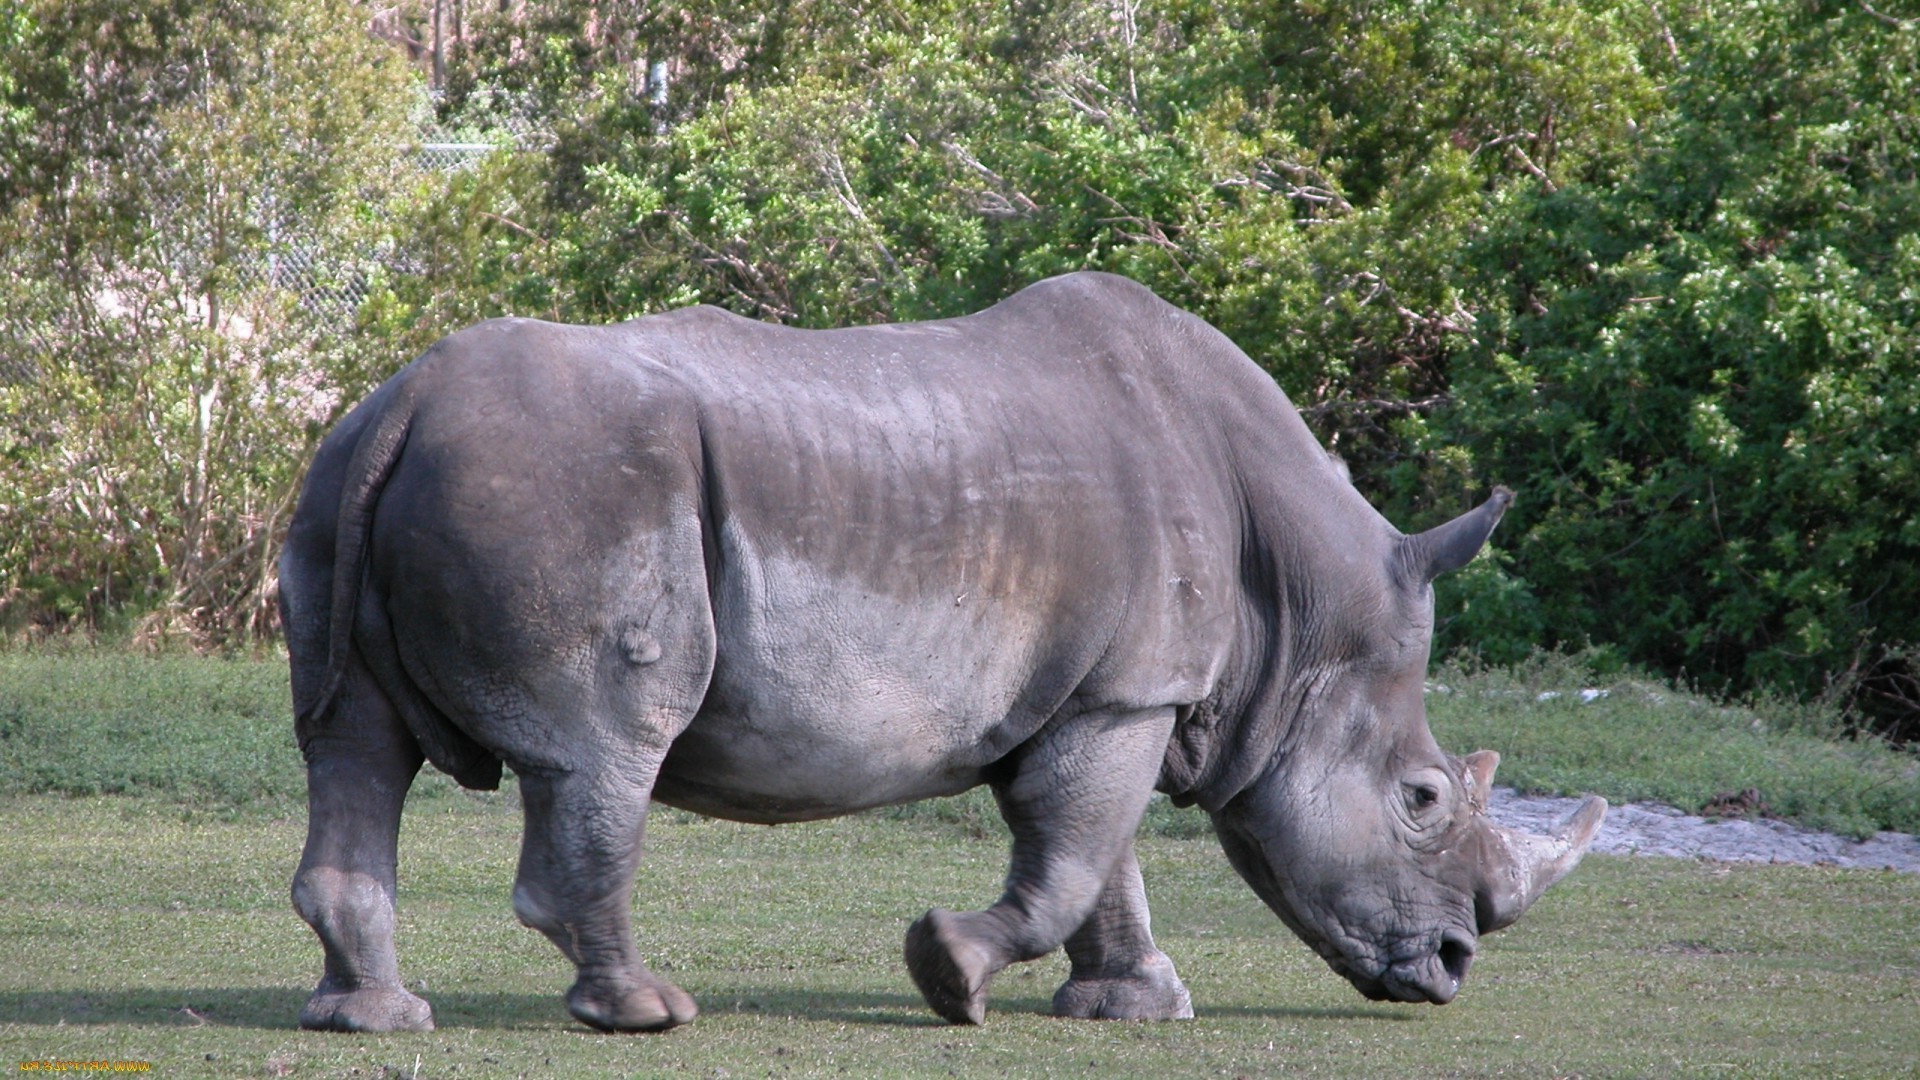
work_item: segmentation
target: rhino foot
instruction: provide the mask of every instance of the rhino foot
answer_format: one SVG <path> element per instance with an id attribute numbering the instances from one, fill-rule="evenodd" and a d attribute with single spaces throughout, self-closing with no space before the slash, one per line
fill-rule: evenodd
<path id="1" fill-rule="evenodd" d="M 1166 955 L 1157 953 L 1143 960 L 1136 972 L 1114 977 L 1074 977 L 1060 987 L 1053 1000 L 1052 1011 L 1057 1016 L 1082 1019 L 1161 1020 L 1192 1019 L 1194 1015 L 1189 994 Z"/>
<path id="2" fill-rule="evenodd" d="M 323 988 L 315 990 L 301 1011 L 299 1022 L 302 1028 L 312 1030 L 372 1033 L 400 1031 L 432 1031 L 435 1027 L 430 1006 L 425 1000 L 400 988 L 363 988 L 347 991 Z"/>
<path id="3" fill-rule="evenodd" d="M 911 976 L 930 1007 L 949 1023 L 978 1025 L 984 1022 L 987 984 L 996 970 L 986 950 L 963 933 L 959 915 L 936 907 L 909 927 L 905 941 L 905 960 Z"/>
<path id="4" fill-rule="evenodd" d="M 698 1010 L 691 996 L 670 982 L 648 973 L 647 979 L 637 984 L 581 979 L 567 993 L 569 1012 L 580 1021 L 601 1031 L 614 1032 L 663 1031 L 691 1021 L 697 1016 Z"/>

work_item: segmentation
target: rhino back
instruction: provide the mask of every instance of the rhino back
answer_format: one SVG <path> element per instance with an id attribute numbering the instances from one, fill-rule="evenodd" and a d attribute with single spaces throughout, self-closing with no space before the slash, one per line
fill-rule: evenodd
<path id="1" fill-rule="evenodd" d="M 373 555 L 407 659 L 456 723 L 507 759 L 557 764 L 630 736 L 638 715 L 697 705 L 675 740 L 655 794 L 707 812 L 767 821 L 814 816 L 963 789 L 1050 718 L 1088 708 L 1192 703 L 1208 695 L 1233 654 L 1242 619 L 1240 564 L 1248 491 L 1233 445 L 1300 423 L 1272 383 L 1211 328 L 1120 279 L 1083 275 L 1041 284 L 980 315 L 942 322 L 831 331 L 793 331 L 698 308 L 599 330 L 516 322 L 479 327 L 419 364 L 415 426 L 382 504 Z M 1312 440 L 1304 468 L 1326 468 Z"/>

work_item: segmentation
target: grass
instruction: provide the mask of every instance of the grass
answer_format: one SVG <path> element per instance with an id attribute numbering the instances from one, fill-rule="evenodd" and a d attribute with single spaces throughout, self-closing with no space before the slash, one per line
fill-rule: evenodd
<path id="1" fill-rule="evenodd" d="M 298 1032 L 294 1019 L 319 970 L 319 946 L 285 899 L 304 833 L 303 783 L 289 730 L 283 663 L 112 653 L 0 653 L 0 1059 L 152 1061 L 156 1074 L 184 1076 L 925 1075 L 1490 1075 L 1684 1076 L 1911 1075 L 1920 1033 L 1920 877 L 1883 873 L 1591 857 L 1518 925 L 1487 941 L 1462 999 L 1444 1009 L 1366 1003 L 1284 930 L 1231 873 L 1197 813 L 1156 803 L 1140 846 L 1159 938 L 1192 989 L 1199 1018 L 1179 1025 L 1056 1022 L 1043 1014 L 1065 967 L 1059 955 L 1007 971 L 996 982 L 986 1027 L 944 1027 L 921 1004 L 898 957 L 904 925 L 931 905 L 976 908 L 993 899 L 1005 870 L 1005 834 L 981 793 L 832 822 L 768 829 L 657 812 L 635 902 L 643 949 L 703 1004 L 698 1023 L 661 1037 L 595 1036 L 571 1021 L 560 1001 L 571 971 L 544 939 L 513 922 L 508 898 L 519 825 L 515 788 L 478 796 L 428 775 L 412 797 L 402 839 L 400 944 L 405 975 L 436 1007 L 440 1032 L 370 1037 Z M 1580 703 L 1591 676 L 1570 661 L 1505 672 L 1441 673 L 1430 700 L 1443 746 L 1501 748 L 1504 778 L 1530 787 L 1595 789 L 1618 799 L 1759 785 L 1776 806 L 1804 798 L 1814 816 L 1874 805 L 1871 791 L 1913 792 L 1912 757 L 1869 744 L 1828 743 L 1656 687 L 1618 681 L 1603 699 Z"/>
<path id="2" fill-rule="evenodd" d="M 178 655 L 152 656 L 104 650 L 0 653 L 0 792 L 44 791 L 71 794 L 161 794 L 201 806 L 282 808 L 304 802 L 304 771 L 294 744 L 285 663 Z"/>
<path id="3" fill-rule="evenodd" d="M 0 794 L 28 793 L 150 795 L 174 801 L 199 813 L 248 816 L 293 812 L 305 806 L 305 775 L 292 730 L 290 697 L 285 659 L 227 658 L 181 654 L 146 655 L 127 650 L 66 648 L 46 650 L 0 650 Z M 435 794 L 456 790 L 450 781 L 428 770 L 420 789 Z"/>
<path id="4" fill-rule="evenodd" d="M 1863 835 L 1882 829 L 1920 833 L 1920 756 L 1871 740 L 1820 738 L 1763 711 L 1725 706 L 1641 679 L 1596 676 L 1578 657 L 1548 657 L 1513 670 L 1437 670 L 1427 702 L 1433 729 L 1442 746 L 1461 752 L 1485 746 L 1503 753 L 1500 781 L 1536 792 L 1601 794 L 1616 802 L 1655 799 L 1695 812 L 1723 793 L 1757 790 L 1772 814 L 1813 827 Z M 304 775 L 293 743 L 284 660 L 242 660 L 176 655 L 150 657 L 117 650 L 14 651 L 0 651 L 0 793 L 147 794 L 175 801 L 197 813 L 242 817 L 296 812 L 304 806 Z M 891 811 L 894 818 L 960 821 L 978 835 L 1000 835 L 991 799 L 980 795 Z M 1148 831 L 1179 838 L 1206 834 L 1204 818 L 1159 804 L 1149 813 Z M 430 769 L 418 789 L 427 796 L 446 797 L 457 789 Z M 1583 702 L 1582 689 L 1606 689 L 1606 696 Z"/>
<path id="5" fill-rule="evenodd" d="M 973 837 L 964 825 L 871 816 L 769 830 L 667 812 L 656 819 L 635 905 L 647 954 L 702 1002 L 702 1019 L 665 1037 L 603 1037 L 572 1023 L 559 1000 L 571 972 L 545 940 L 513 923 L 507 898 L 519 823 L 512 785 L 498 795 L 434 797 L 411 806 L 403 835 L 400 945 L 405 976 L 436 1005 L 439 1032 L 372 1037 L 298 1032 L 294 1018 L 319 969 L 319 947 L 285 901 L 304 826 L 297 818 L 190 820 L 156 799 L 0 798 L 0 830 L 9 837 L 0 913 L 0 1059 L 150 1060 L 166 1076 L 991 1075 L 1881 1076 L 1908 1073 L 1920 1034 L 1919 878 L 1909 875 L 1592 857 L 1514 928 L 1488 940 L 1460 1001 L 1444 1008 L 1366 1003 L 1285 932 L 1233 875 L 1211 841 L 1146 837 L 1141 852 L 1161 941 L 1192 988 L 1199 1018 L 1180 1024 L 1107 1024 L 1054 1021 L 1043 1014 L 1065 967 L 1058 954 L 1001 975 L 983 1028 L 944 1027 L 921 1005 L 898 956 L 904 925 L 931 904 L 974 908 L 992 899 L 1004 870 L 1004 840 Z"/>
<path id="6" fill-rule="evenodd" d="M 1593 791 L 1616 802 L 1655 800 L 1695 813 L 1722 795 L 1755 791 L 1770 814 L 1816 829 L 1866 836 L 1880 829 L 1920 834 L 1920 754 L 1868 738 L 1821 737 L 1799 709 L 1780 703 L 1730 707 L 1635 675 L 1598 676 L 1578 657 L 1544 656 L 1514 669 L 1476 670 L 1442 666 L 1429 682 L 1428 707 L 1431 726 L 1442 745 L 1457 752 L 1488 746 L 1504 755 L 1499 780 L 1527 791 L 1570 795 Z"/>

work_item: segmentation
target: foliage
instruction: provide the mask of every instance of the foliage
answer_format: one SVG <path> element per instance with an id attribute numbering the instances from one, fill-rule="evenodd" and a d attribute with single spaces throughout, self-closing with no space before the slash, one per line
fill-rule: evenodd
<path id="1" fill-rule="evenodd" d="M 1522 494 L 1490 557 L 1440 585 L 1441 646 L 1514 662 L 1538 646 L 1598 648 L 1734 696 L 1762 688 L 1866 710 L 1895 732 L 1920 714 L 1920 542 L 1912 447 L 1920 442 L 1919 22 L 1857 2 L 1348 0 L 1086 0 L 1076 3 L 704 1 L 661 7 L 526 0 L 503 6 L 396 3 L 367 14 L 382 45 L 354 35 L 344 0 L 284 0 L 240 14 L 213 0 L 153 3 L 118 17 L 83 5 L 14 6 L 0 32 L 22 61 L 0 76 L 0 159 L 7 164 L 6 455 L 0 554 L 13 609 L 50 621 L 160 606 L 216 637 L 263 627 L 274 533 L 314 422 L 456 326 L 498 313 L 604 322 L 704 300 L 764 319 L 814 326 L 959 315 L 1046 275 L 1086 266 L 1127 274 L 1215 323 L 1278 379 L 1367 493 L 1403 528 L 1426 527 L 1503 482 Z M 363 267 L 366 300 L 352 329 L 323 334 L 283 289 L 239 289 L 238 268 L 274 249 L 254 192 L 318 205 L 301 220 L 338 265 Z M 449 173 L 395 177 L 373 161 L 431 80 L 437 130 L 500 152 Z M 284 156 L 251 128 L 282 114 L 304 132 Z M 221 192 L 156 217 L 150 176 L 167 190 Z M 330 128 L 306 103 L 320 97 L 359 110 Z M 296 57 L 278 46 L 299 24 L 317 45 Z M 153 297 L 129 311 L 101 308 L 107 291 Z M 245 303 L 251 338 L 227 327 Z"/>
<path id="2" fill-rule="evenodd" d="M 1412 438 L 1463 473 L 1500 477 L 1522 494 L 1499 539 L 1504 556 L 1457 591 L 1452 641 L 1478 641 L 1486 657 L 1511 661 L 1542 642 L 1603 642 L 1637 662 L 1689 674 L 1711 688 L 1831 695 L 1913 718 L 1920 709 L 1920 675 L 1904 646 L 1920 640 L 1920 480 L 1914 451 L 1920 436 L 1920 24 L 1890 25 L 1857 5 L 1698 5 L 1669 29 L 1667 110 L 1642 122 L 1637 155 L 1616 183 L 1515 190 L 1496 201 L 1497 217 L 1465 250 L 1484 300 L 1476 337 L 1449 365 L 1457 405 Z"/>
<path id="3" fill-rule="evenodd" d="M 338 400 L 336 373 L 364 362 L 328 316 L 327 301 L 353 282 L 382 241 L 384 207 L 401 192 L 394 164 L 407 139 L 401 67 L 364 34 L 346 0 L 239 4 L 211 0 L 189 3 L 8 5 L 9 66 L 0 143 L 6 181 L 0 215 L 0 479 L 0 603 L 43 622 L 96 621 L 118 609 L 152 610 L 151 629 L 179 628 L 207 641 L 260 632 L 270 625 L 274 555 L 306 449 Z"/>

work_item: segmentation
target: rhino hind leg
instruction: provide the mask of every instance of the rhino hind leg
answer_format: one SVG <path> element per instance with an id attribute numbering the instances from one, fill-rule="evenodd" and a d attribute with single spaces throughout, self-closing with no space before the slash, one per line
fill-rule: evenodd
<path id="1" fill-rule="evenodd" d="M 603 767 L 571 772 L 531 771 L 521 777 L 526 823 L 513 902 L 520 921 L 546 935 L 577 967 L 577 979 L 565 997 L 571 1014 L 594 1029 L 613 1032 L 660 1031 L 691 1021 L 698 1013 L 691 996 L 650 970 L 639 956 L 631 929 L 631 900 L 652 780 L 665 750 L 647 755 L 629 771 Z"/>
<path id="2" fill-rule="evenodd" d="M 1072 965 L 1070 977 L 1055 994 L 1052 1006 L 1055 1015 L 1086 1019 L 1168 1020 L 1193 1018 L 1191 999 L 1172 962 L 1152 941 L 1144 885 L 1130 843 L 1087 921 L 1065 942 Z"/>
<path id="3" fill-rule="evenodd" d="M 310 808 L 308 838 L 291 890 L 295 908 L 321 939 L 325 956 L 324 975 L 300 1014 L 300 1025 L 306 1029 L 366 1032 L 433 1030 L 431 1006 L 401 985 L 394 943 L 394 906 L 399 821 L 405 796 L 423 760 L 419 747 L 356 662 L 326 723 L 305 737 Z"/>
<path id="4" fill-rule="evenodd" d="M 1075 936 L 1101 904 L 1110 880 L 1131 861 L 1131 840 L 1152 790 L 1172 724 L 1172 710 L 1149 710 L 1050 728 L 1048 734 L 1022 748 L 1009 778 L 993 787 L 1013 837 L 1011 866 L 1004 895 L 986 911 L 960 913 L 934 908 L 908 929 L 904 952 L 909 972 L 931 1008 L 955 1024 L 978 1024 L 984 1021 L 988 985 L 995 974 L 1010 964 L 1042 957 Z"/>

